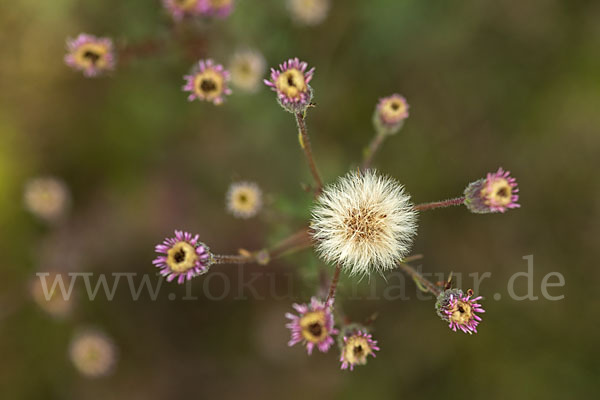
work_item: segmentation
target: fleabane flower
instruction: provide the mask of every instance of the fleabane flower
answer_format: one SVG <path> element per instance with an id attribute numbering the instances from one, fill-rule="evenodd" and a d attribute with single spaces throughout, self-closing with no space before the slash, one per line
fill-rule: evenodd
<path id="1" fill-rule="evenodd" d="M 332 311 L 332 302 L 324 303 L 313 297 L 309 304 L 293 304 L 293 307 L 299 314 L 286 313 L 286 317 L 292 321 L 285 325 L 291 330 L 291 338 L 287 346 L 292 346 L 298 343 L 303 342 L 306 346 L 308 354 L 311 354 L 315 346 L 322 352 L 327 352 L 334 342 L 332 335 L 339 333 L 334 327 L 334 321 Z"/>
<path id="2" fill-rule="evenodd" d="M 160 268 L 160 274 L 166 277 L 167 281 L 171 282 L 175 279 L 180 284 L 197 276 L 206 273 L 213 262 L 213 257 L 206 245 L 199 241 L 199 236 L 176 230 L 174 238 L 167 238 L 160 244 L 156 245 L 155 251 L 160 254 L 153 262 L 156 267 Z"/>
<path id="3" fill-rule="evenodd" d="M 438 316 L 443 320 L 449 323 L 449 327 L 456 332 L 458 328 L 465 333 L 477 333 L 477 327 L 482 318 L 475 313 L 484 313 L 485 311 L 479 303 L 477 302 L 483 298 L 480 296 L 472 298 L 473 296 L 472 290 L 467 291 L 466 296 L 460 289 L 446 289 L 438 297 L 435 306 Z"/>
<path id="4" fill-rule="evenodd" d="M 211 16 L 219 18 L 225 18 L 230 15 L 234 8 L 234 0 L 201 0 L 202 4 L 202 14 L 207 16 Z"/>
<path id="5" fill-rule="evenodd" d="M 78 334 L 73 338 L 69 347 L 69 355 L 72 362 L 78 371 L 82 374 L 89 377 L 99 377 L 107 375 L 113 370 L 116 363 L 117 353 L 116 347 L 112 341 L 104 333 L 93 330 L 89 330 Z"/>
<path id="6" fill-rule="evenodd" d="M 53 222 L 59 220 L 65 215 L 70 203 L 70 193 L 64 182 L 56 178 L 50 177 L 40 177 L 30 180 L 26 185 L 24 191 L 24 204 L 26 209 L 36 216 L 47 221 Z"/>
<path id="7" fill-rule="evenodd" d="M 252 50 L 243 50 L 235 53 L 232 57 L 229 65 L 229 69 L 231 73 L 231 81 L 233 85 L 242 90 L 249 92 L 256 92 L 260 85 L 261 81 L 266 69 L 266 63 L 264 57 L 259 52 Z"/>
<path id="8" fill-rule="evenodd" d="M 63 318 L 67 316 L 72 312 L 74 304 L 74 296 L 71 292 L 68 299 L 63 293 L 63 287 L 58 284 L 53 284 L 58 280 L 62 281 L 64 277 L 55 272 L 50 272 L 47 276 L 43 277 L 36 276 L 30 285 L 30 292 L 33 300 L 40 308 L 52 316 L 59 318 Z M 41 279 L 45 279 L 46 287 L 44 287 Z M 69 287 L 69 283 L 65 283 L 66 287 Z"/>
<path id="9" fill-rule="evenodd" d="M 308 69 L 308 64 L 305 62 L 301 62 L 297 57 L 286 61 L 279 65 L 278 71 L 271 67 L 270 80 L 265 79 L 264 83 L 277 93 L 278 100 L 281 106 L 289 112 L 296 113 L 304 111 L 310 103 L 312 99 L 312 88 L 308 85 L 312 79 L 315 68 Z"/>
<path id="10" fill-rule="evenodd" d="M 327 16 L 330 6 L 330 0 L 287 0 L 287 7 L 293 19 L 300 24 L 311 25 L 317 25 L 324 21 Z"/>
<path id="11" fill-rule="evenodd" d="M 408 254 L 416 231 L 417 212 L 413 208 L 409 195 L 405 193 L 403 186 L 393 179 L 379 175 L 375 170 L 367 170 L 363 172 L 351 172 L 341 178 L 334 184 L 325 187 L 312 210 L 311 226 L 316 243 L 316 250 L 326 262 L 339 264 L 352 275 L 358 274 L 365 275 L 373 271 L 380 272 L 391 269 Z"/>
<path id="12" fill-rule="evenodd" d="M 184 76 L 186 83 L 183 88 L 184 91 L 189 92 L 188 100 L 192 101 L 196 99 L 213 102 L 216 105 L 223 104 L 225 95 L 230 95 L 231 91 L 227 85 L 230 78 L 230 74 L 222 65 L 214 63 L 210 58 L 206 60 L 200 60 L 189 75 Z"/>
<path id="13" fill-rule="evenodd" d="M 83 72 L 84 76 L 89 77 L 95 77 L 114 69 L 116 57 L 113 47 L 113 43 L 110 38 L 102 37 L 97 37 L 89 34 L 81 33 L 75 39 L 67 38 L 67 53 L 64 60 L 67 65 L 72 68 Z"/>
<path id="14" fill-rule="evenodd" d="M 252 182 L 236 182 L 231 185 L 226 195 L 226 203 L 228 211 L 236 217 L 246 219 L 255 216 L 260 210 L 262 206 L 262 193 L 258 185 Z"/>
<path id="15" fill-rule="evenodd" d="M 464 203 L 471 212 L 478 213 L 487 213 L 504 212 L 509 209 L 521 207 L 517 202 L 519 198 L 516 179 L 510 176 L 510 172 L 499 168 L 496 173 L 488 173 L 486 178 L 478 180 L 469 184 L 464 193 L 465 199 Z"/>
<path id="16" fill-rule="evenodd" d="M 393 95 L 380 99 L 378 103 L 373 117 L 373 121 L 376 131 L 382 134 L 393 134 L 397 132 L 402 128 L 404 121 L 410 115 L 408 114 L 409 106 L 404 97 L 398 94 L 393 94 Z"/>
<path id="17" fill-rule="evenodd" d="M 341 344 L 341 355 L 340 359 L 341 365 L 341 369 L 349 369 L 352 371 L 355 365 L 365 365 L 367 362 L 367 357 L 371 355 L 376 358 L 375 352 L 380 350 L 377 343 L 367 331 L 363 329 L 352 331 L 344 334 Z"/>
<path id="18" fill-rule="evenodd" d="M 180 21 L 187 16 L 195 16 L 200 15 L 204 7 L 204 0 L 163 0 L 163 4 L 165 8 L 172 16 L 176 21 Z"/>

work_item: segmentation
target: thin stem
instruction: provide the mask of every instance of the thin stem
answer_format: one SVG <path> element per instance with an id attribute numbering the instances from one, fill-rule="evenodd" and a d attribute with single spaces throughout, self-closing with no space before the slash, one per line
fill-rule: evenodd
<path id="1" fill-rule="evenodd" d="M 301 146 L 305 154 L 312 175 L 316 185 L 315 191 L 315 195 L 318 195 L 321 191 L 323 186 L 322 181 L 314 160 L 312 153 L 312 149 L 305 122 L 303 113 L 295 113 L 296 119 L 300 133 L 301 142 Z"/>
<path id="2" fill-rule="evenodd" d="M 437 297 L 442 291 L 433 283 L 427 279 L 420 273 L 411 266 L 402 262 L 397 265 L 403 270 L 410 276 L 415 280 L 421 283 L 426 289 Z"/>
<path id="3" fill-rule="evenodd" d="M 304 228 L 281 241 L 269 249 L 263 249 L 251 252 L 242 249 L 238 255 L 213 255 L 214 264 L 240 264 L 257 263 L 262 265 L 266 265 L 272 260 L 287 254 L 308 248 L 312 246 L 312 238 L 308 229 Z"/>
<path id="4" fill-rule="evenodd" d="M 423 203 L 416 205 L 415 209 L 419 211 L 423 211 L 432 209 L 449 207 L 450 206 L 462 205 L 465 200 L 465 196 L 436 202 Z"/>
<path id="5" fill-rule="evenodd" d="M 329 301 L 334 299 L 338 283 L 341 270 L 341 268 L 340 264 L 337 264 L 336 267 L 333 278 L 332 279 L 327 298 L 326 303 L 326 305 Z"/>
<path id="6" fill-rule="evenodd" d="M 371 141 L 367 150 L 366 151 L 362 166 L 363 170 L 370 168 L 374 157 L 384 140 L 386 135 L 377 132 Z"/>

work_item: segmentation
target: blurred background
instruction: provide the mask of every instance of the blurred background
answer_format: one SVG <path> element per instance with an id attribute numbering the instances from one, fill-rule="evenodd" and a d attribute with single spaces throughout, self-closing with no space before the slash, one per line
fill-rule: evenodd
<path id="1" fill-rule="evenodd" d="M 590 398 L 597 394 L 600 373 L 598 280 L 600 189 L 596 173 L 600 164 L 600 2 L 591 0 L 467 1 L 372 0 L 333 0 L 321 22 L 309 24 L 294 16 L 284 0 L 239 0 L 229 18 L 175 25 L 158 0 L 55 0 L 48 2 L 24 0 L 0 3 L 0 253 L 0 399 L 127 399 L 232 398 L 261 399 L 462 398 L 517 399 Z M 182 77 L 199 58 L 210 57 L 227 66 L 233 53 L 247 47 L 261 52 L 270 67 L 296 55 L 317 68 L 312 83 L 317 106 L 309 111 L 307 122 L 316 160 L 326 182 L 355 167 L 374 132 L 370 120 L 378 98 L 398 92 L 410 103 L 410 116 L 401 132 L 387 141 L 374 161 L 377 168 L 403 182 L 416 203 L 458 196 L 467 184 L 502 166 L 519 180 L 522 208 L 505 214 L 475 215 L 461 207 L 423 212 L 413 252 L 423 254 L 423 271 L 492 274 L 479 286 L 487 313 L 477 335 L 454 334 L 435 314 L 432 301 L 417 300 L 414 283 L 406 281 L 407 300 L 381 298 L 386 284 L 381 276 L 356 282 L 343 277 L 338 298 L 350 318 L 360 322 L 377 311 L 373 332 L 381 347 L 377 358 L 351 372 L 339 370 L 337 349 L 308 356 L 300 345 L 288 349 L 284 313 L 316 292 L 320 264 L 309 249 L 265 266 L 220 266 L 212 269 L 220 274 L 207 285 L 210 274 L 194 279 L 189 287 L 164 282 L 155 302 L 144 292 L 136 302 L 122 281 L 111 302 L 102 294 L 90 301 L 80 280 L 66 312 L 51 311 L 31 293 L 36 272 L 88 272 L 109 274 L 129 271 L 148 276 L 155 287 L 154 245 L 178 228 L 195 232 L 218 254 L 265 247 L 300 228 L 308 218 L 311 199 L 300 183 L 311 183 L 292 117 L 277 105 L 274 93 L 264 86 L 252 95 L 236 89 L 223 106 L 185 100 Z M 65 40 L 82 32 L 111 37 L 119 49 L 131 49 L 110 75 L 91 80 L 64 65 Z M 114 343 L 115 359 L 110 375 L 94 379 L 81 374 L 68 355 L 76 332 L 92 328 L 102 332 Z M 68 207 L 60 218 L 47 222 L 25 209 L 23 192 L 32 179 L 48 176 L 60 179 L 68 190 Z M 236 219 L 225 210 L 225 194 L 232 181 L 255 181 L 265 194 L 265 206 L 256 218 Z M 534 255 L 533 290 L 539 301 L 515 301 L 507 295 L 507 282 L 514 273 L 528 270 L 524 255 Z M 543 299 L 539 286 L 548 272 L 561 272 L 566 285 L 549 289 L 550 294 L 566 296 L 557 302 Z M 515 292 L 526 294 L 527 280 L 516 279 Z M 248 289 L 252 273 L 260 273 Z M 190 292 L 197 300 L 181 300 Z"/>

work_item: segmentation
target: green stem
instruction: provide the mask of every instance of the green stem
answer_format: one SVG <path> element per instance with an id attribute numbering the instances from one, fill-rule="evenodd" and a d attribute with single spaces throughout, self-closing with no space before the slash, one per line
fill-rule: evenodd
<path id="1" fill-rule="evenodd" d="M 386 135 L 377 132 L 371 141 L 367 150 L 366 151 L 362 166 L 362 169 L 365 170 L 370 168 L 374 157 L 384 140 Z"/>

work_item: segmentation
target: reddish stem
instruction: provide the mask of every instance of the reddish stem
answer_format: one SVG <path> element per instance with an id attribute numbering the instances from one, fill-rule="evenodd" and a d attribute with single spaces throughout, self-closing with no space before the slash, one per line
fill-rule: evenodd
<path id="1" fill-rule="evenodd" d="M 419 211 L 423 211 L 432 209 L 449 207 L 450 206 L 462 205 L 465 201 L 465 197 L 460 197 L 458 198 L 450 199 L 436 202 L 424 203 L 416 205 L 414 208 Z"/>

